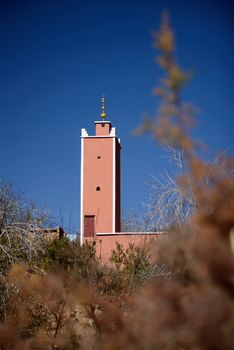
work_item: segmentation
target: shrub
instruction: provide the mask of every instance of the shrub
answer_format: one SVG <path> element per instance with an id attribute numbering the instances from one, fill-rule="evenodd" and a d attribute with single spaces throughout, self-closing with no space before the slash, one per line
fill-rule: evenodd
<path id="1" fill-rule="evenodd" d="M 110 259 L 110 262 L 113 264 L 119 275 L 119 284 L 122 278 L 122 287 L 125 291 L 131 292 L 135 289 L 137 285 L 139 286 L 148 279 L 152 272 L 154 268 L 154 266 L 150 258 L 149 248 L 145 245 L 135 245 L 130 243 L 127 249 L 124 249 L 122 245 L 116 242 L 116 248 L 112 252 Z"/>

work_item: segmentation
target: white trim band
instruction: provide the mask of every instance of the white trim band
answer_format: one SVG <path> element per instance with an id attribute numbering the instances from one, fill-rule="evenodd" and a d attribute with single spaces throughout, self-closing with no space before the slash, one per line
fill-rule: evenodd
<path id="1" fill-rule="evenodd" d="M 144 236 L 157 235 L 161 235 L 168 234 L 168 232 L 113 232 L 115 233 L 109 232 L 111 233 L 96 233 L 96 236 L 114 236 L 131 235 Z"/>
<path id="2" fill-rule="evenodd" d="M 84 239 L 83 216 L 83 184 L 84 186 L 83 180 L 83 176 L 84 168 L 83 170 L 84 154 L 84 140 L 85 139 L 81 138 L 81 164 L 80 181 L 80 241 L 82 246 Z"/>

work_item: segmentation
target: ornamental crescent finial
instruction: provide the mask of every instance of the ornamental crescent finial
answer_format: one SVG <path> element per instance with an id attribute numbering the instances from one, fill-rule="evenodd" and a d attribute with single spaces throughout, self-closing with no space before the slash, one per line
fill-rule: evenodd
<path id="1" fill-rule="evenodd" d="M 106 117 L 107 116 L 105 112 L 105 98 L 103 94 L 101 101 L 102 102 L 101 111 L 100 117 L 104 120 Z"/>

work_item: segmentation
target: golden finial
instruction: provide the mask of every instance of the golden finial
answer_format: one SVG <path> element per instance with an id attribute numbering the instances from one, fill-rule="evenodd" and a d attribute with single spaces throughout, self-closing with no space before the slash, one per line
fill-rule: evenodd
<path id="1" fill-rule="evenodd" d="M 100 117 L 104 120 L 105 117 L 106 119 L 107 114 L 106 116 L 105 109 L 105 99 L 104 95 L 103 95 L 101 100 L 102 104 Z"/>

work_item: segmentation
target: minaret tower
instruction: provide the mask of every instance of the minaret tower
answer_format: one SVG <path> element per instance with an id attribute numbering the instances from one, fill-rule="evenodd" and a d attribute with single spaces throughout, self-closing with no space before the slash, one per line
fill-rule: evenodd
<path id="1" fill-rule="evenodd" d="M 117 138 L 115 130 L 110 121 L 106 121 L 105 104 L 105 99 L 103 95 L 102 99 L 101 112 L 100 116 L 101 120 L 95 122 L 95 135 L 90 137 L 85 129 L 81 129 L 81 206 L 80 216 L 81 240 L 81 244 L 86 240 L 91 240 L 95 239 L 97 233 L 112 233 L 120 232 L 120 144 L 120 140 Z"/>

